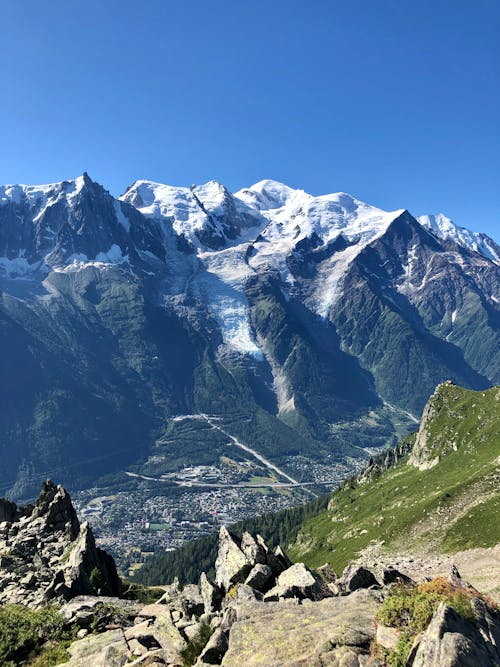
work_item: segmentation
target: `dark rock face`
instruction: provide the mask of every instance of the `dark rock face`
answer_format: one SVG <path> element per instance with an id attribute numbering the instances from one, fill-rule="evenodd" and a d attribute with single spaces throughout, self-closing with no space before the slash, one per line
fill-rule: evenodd
<path id="1" fill-rule="evenodd" d="M 1 501 L 0 506 L 8 509 L 11 520 L 0 522 L 0 602 L 12 602 L 38 606 L 52 600 L 68 600 L 78 595 L 94 595 L 98 593 L 116 596 L 121 593 L 121 583 L 112 557 L 97 547 L 91 529 L 87 523 L 80 524 L 68 494 L 62 487 L 46 481 L 34 507 L 18 508 L 12 503 Z"/>

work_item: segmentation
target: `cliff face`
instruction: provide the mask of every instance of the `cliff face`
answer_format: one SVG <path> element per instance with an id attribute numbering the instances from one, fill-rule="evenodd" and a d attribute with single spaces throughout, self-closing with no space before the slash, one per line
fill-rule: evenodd
<path id="1" fill-rule="evenodd" d="M 18 603 L 39 606 L 52 600 L 59 601 L 66 600 L 80 594 L 103 594 L 118 595 L 122 590 L 113 559 L 103 551 L 96 547 L 91 529 L 87 523 L 80 524 L 68 493 L 62 487 L 48 481 L 43 484 L 42 490 L 34 506 L 20 507 L 4 499 L 0 499 L 0 595 L 0 603 Z"/>

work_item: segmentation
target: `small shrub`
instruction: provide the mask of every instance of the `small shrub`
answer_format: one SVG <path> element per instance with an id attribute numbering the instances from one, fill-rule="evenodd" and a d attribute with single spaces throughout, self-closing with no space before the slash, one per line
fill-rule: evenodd
<path id="1" fill-rule="evenodd" d="M 213 631 L 209 623 L 204 623 L 200 624 L 200 629 L 198 635 L 188 643 L 187 647 L 182 651 L 183 663 L 183 667 L 190 667 L 195 664 L 198 657 L 203 650 L 211 636 Z"/>
<path id="2" fill-rule="evenodd" d="M 233 584 L 228 590 L 225 596 L 227 599 L 234 600 L 236 599 L 238 587 L 238 584 Z"/>
<path id="3" fill-rule="evenodd" d="M 102 592 L 106 587 L 106 581 L 104 576 L 100 569 L 94 567 L 90 573 L 89 580 L 92 586 L 98 594 Z"/>
<path id="4" fill-rule="evenodd" d="M 461 616 L 471 622 L 475 621 L 475 615 L 471 599 L 476 596 L 470 591 L 456 586 L 446 579 L 438 577 L 431 581 L 414 586 L 400 585 L 391 589 L 378 611 L 377 620 L 387 626 L 398 628 L 402 633 L 395 650 L 385 652 L 386 661 L 392 667 L 404 667 L 410 651 L 415 636 L 426 629 L 440 603 L 444 602 L 451 607 Z"/>
<path id="5" fill-rule="evenodd" d="M 55 665 L 59 665 L 66 662 L 70 659 L 70 656 L 66 649 L 70 642 L 70 640 L 59 643 L 53 642 L 49 642 L 42 647 L 40 653 L 28 663 L 29 667 L 54 667 Z"/>

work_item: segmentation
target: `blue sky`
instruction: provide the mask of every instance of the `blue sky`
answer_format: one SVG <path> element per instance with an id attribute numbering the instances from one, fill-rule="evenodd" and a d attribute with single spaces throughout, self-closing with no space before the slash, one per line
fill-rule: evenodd
<path id="1" fill-rule="evenodd" d="M 458 223 L 500 237 L 500 3 L 496 0 L 267 0 L 87 0 L 83 3 L 58 0 L 3 1 L 0 28 L 1 103 L 0 182 L 46 183 L 76 176 L 85 170 L 117 195 L 138 177 L 184 186 L 216 178 L 234 190 L 264 178 L 273 178 L 315 194 L 344 190 L 385 209 L 407 208 L 415 214 L 444 211 Z"/>

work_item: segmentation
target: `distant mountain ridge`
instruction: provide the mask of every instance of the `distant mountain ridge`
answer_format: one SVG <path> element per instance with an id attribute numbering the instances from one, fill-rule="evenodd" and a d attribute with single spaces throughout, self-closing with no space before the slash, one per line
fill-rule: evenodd
<path id="1" fill-rule="evenodd" d="M 488 237 L 426 219 L 419 222 L 407 211 L 384 212 L 343 193 L 315 197 L 273 181 L 264 181 L 234 194 L 216 182 L 182 189 L 139 180 L 117 200 L 86 174 L 73 180 L 46 186 L 0 186 L 0 371 L 6 380 L 0 389 L 0 442 L 6 465 L 0 476 L 0 485 L 17 497 L 38 486 L 41 473 L 60 477 L 62 451 L 69 456 L 68 483 L 82 484 L 136 461 L 171 455 L 161 443 L 167 421 L 174 416 L 208 414 L 222 419 L 229 432 L 286 466 L 297 456 L 366 456 L 363 447 L 385 445 L 417 418 L 435 384 L 448 378 L 476 390 L 500 381 L 498 245 Z M 211 458 L 202 438 L 193 424 L 189 445 Z M 186 444 L 170 429 L 177 458 Z"/>

